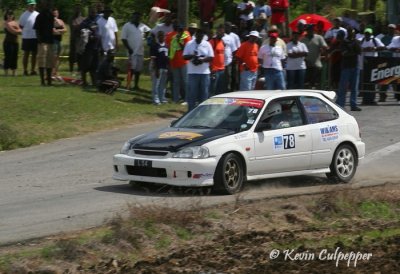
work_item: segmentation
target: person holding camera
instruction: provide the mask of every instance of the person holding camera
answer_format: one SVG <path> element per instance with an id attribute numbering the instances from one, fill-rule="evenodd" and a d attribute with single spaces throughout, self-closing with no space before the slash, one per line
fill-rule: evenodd
<path id="1" fill-rule="evenodd" d="M 190 60 L 187 66 L 188 78 L 189 87 L 187 96 L 188 112 L 195 108 L 196 104 L 202 102 L 207 99 L 209 95 L 210 77 L 210 70 L 209 63 L 214 59 L 214 53 L 212 47 L 208 41 L 203 40 L 205 33 L 203 30 L 199 29 L 196 33 L 196 38 L 186 44 L 183 52 L 183 56 L 185 60 Z"/>

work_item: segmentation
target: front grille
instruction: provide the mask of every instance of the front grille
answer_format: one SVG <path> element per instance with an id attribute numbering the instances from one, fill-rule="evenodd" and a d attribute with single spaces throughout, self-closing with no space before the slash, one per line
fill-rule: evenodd
<path id="1" fill-rule="evenodd" d="M 136 149 L 135 148 L 134 153 L 139 155 L 156 156 L 164 156 L 168 154 L 168 152 L 166 151 L 158 151 L 144 150 L 140 150 Z"/>
<path id="2" fill-rule="evenodd" d="M 155 177 L 166 178 L 167 176 L 166 169 L 162 168 L 145 167 L 135 166 L 126 166 L 127 173 L 130 175 L 142 176 L 151 177 Z"/>

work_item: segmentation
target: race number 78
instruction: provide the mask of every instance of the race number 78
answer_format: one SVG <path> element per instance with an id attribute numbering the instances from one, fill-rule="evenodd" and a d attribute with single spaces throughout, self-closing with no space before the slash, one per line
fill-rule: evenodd
<path id="1" fill-rule="evenodd" d="M 283 139 L 284 149 L 288 149 L 295 148 L 295 138 L 294 134 L 286 134 L 288 135 L 283 135 Z"/>

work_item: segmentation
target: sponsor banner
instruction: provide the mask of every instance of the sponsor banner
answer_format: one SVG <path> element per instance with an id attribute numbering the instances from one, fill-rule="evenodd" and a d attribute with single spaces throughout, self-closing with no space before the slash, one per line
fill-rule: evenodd
<path id="1" fill-rule="evenodd" d="M 393 84 L 398 83 L 400 84 L 400 58 L 392 57 L 365 57 L 364 60 L 363 83 L 373 83 L 383 85 Z"/>

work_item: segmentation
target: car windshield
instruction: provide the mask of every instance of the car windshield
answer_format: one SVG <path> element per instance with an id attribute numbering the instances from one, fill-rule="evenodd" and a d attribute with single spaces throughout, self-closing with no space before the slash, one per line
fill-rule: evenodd
<path id="1" fill-rule="evenodd" d="M 225 129 L 232 130 L 236 132 L 245 131 L 252 127 L 264 104 L 264 100 L 239 98 L 210 98 L 188 113 L 172 126 L 175 128 L 202 128 Z"/>

